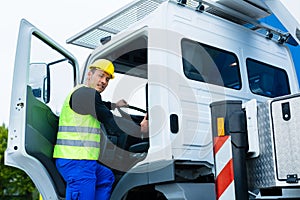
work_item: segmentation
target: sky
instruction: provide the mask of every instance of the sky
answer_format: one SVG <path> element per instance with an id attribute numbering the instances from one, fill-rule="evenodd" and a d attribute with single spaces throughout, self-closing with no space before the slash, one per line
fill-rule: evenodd
<path id="1" fill-rule="evenodd" d="M 20 0 L 9 0 L 1 3 L 0 8 L 0 93 L 1 97 L 0 108 L 0 124 L 4 123 L 7 127 L 9 123 L 9 119 L 11 92 L 16 49 L 20 22 L 22 18 L 26 19 L 28 21 L 72 53 L 77 59 L 81 67 L 91 51 L 87 49 L 70 44 L 66 44 L 66 40 L 115 11 L 133 0 L 111 0 L 107 1 L 101 0 L 88 0 L 84 1 L 80 0 L 53 0 L 49 1 L 33 0 L 28 0 L 24 1 Z"/>
<path id="2" fill-rule="evenodd" d="M 53 0 L 49 1 L 33 0 L 10 0 L 0 5 L 0 81 L 0 95 L 1 100 L 0 105 L 0 124 L 4 123 L 7 127 L 9 123 L 10 101 L 15 55 L 20 21 L 23 17 L 72 53 L 77 59 L 81 67 L 91 50 L 80 47 L 74 45 L 66 44 L 66 40 L 115 11 L 133 0 L 111 0 L 107 1 L 101 0 L 88 0 L 84 1 L 80 0 Z M 298 1 L 297 6 L 290 6 L 290 9 L 298 9 L 300 4 Z M 295 0 L 286 0 L 282 2 L 292 2 L 296 3 Z M 300 19 L 300 13 L 297 18 Z"/>

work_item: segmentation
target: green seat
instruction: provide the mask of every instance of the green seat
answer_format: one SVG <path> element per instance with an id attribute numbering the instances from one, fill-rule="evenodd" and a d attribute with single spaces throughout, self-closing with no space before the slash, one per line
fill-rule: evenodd
<path id="1" fill-rule="evenodd" d="M 58 128 L 58 124 L 59 118 L 53 113 L 49 107 L 34 97 L 30 85 L 27 88 L 27 110 L 26 117 L 27 121 L 25 143 L 25 148 L 27 153 L 32 156 L 38 159 L 43 165 L 47 170 L 53 181 L 55 189 L 57 193 L 60 197 L 65 197 L 65 193 L 66 185 L 63 179 L 56 168 L 55 163 L 53 157 L 53 151 L 56 140 Z"/>

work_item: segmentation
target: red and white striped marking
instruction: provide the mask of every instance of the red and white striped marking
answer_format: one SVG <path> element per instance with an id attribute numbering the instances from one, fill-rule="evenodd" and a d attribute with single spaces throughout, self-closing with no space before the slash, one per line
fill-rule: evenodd
<path id="1" fill-rule="evenodd" d="M 214 139 L 214 152 L 215 158 L 216 180 L 216 191 L 217 199 L 220 200 L 235 200 L 234 174 L 233 164 L 232 153 L 231 140 L 231 136 L 227 135 L 226 136 L 216 137 Z"/>

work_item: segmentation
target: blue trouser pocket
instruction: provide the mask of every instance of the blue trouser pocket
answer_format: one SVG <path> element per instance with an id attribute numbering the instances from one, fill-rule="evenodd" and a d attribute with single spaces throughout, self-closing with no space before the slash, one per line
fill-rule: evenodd
<path id="1" fill-rule="evenodd" d="M 72 192 L 71 196 L 71 200 L 79 200 L 79 192 Z"/>

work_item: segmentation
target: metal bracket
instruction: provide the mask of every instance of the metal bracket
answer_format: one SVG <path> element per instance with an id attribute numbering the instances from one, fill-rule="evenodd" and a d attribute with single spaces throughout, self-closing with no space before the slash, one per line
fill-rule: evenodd
<path id="1" fill-rule="evenodd" d="M 184 6 L 187 4 L 187 0 L 178 0 L 178 4 Z"/>
<path id="2" fill-rule="evenodd" d="M 286 182 L 289 183 L 298 183 L 298 179 L 297 174 L 289 174 L 291 175 L 287 175 L 287 179 Z"/>
<path id="3" fill-rule="evenodd" d="M 195 10 L 199 12 L 203 12 L 205 8 L 203 4 L 203 1 L 202 0 L 198 0 L 198 5 Z"/>

